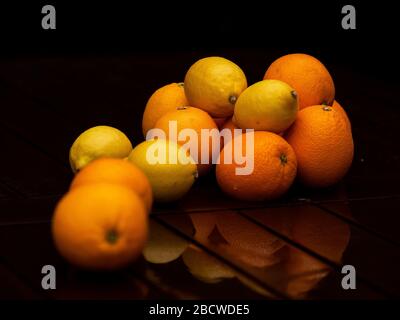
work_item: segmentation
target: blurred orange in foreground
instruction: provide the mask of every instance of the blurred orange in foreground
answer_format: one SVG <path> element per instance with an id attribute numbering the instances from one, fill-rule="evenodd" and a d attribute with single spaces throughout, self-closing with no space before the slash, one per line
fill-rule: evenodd
<path id="1" fill-rule="evenodd" d="M 98 270 L 109 270 L 123 267 L 140 256 L 146 242 L 148 233 L 148 216 L 143 202 L 135 192 L 128 188 L 114 184 L 89 184 L 71 190 L 61 199 L 56 208 L 52 223 L 52 232 L 56 247 L 62 255 L 71 263 L 82 268 Z"/>

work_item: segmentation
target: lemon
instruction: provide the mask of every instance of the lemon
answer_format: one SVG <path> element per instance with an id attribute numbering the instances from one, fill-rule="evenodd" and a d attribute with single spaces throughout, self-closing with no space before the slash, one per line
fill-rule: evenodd
<path id="1" fill-rule="evenodd" d="M 190 105 L 204 110 L 214 117 L 227 117 L 232 116 L 235 104 L 239 96 L 247 87 L 247 81 L 244 73 L 238 65 L 222 57 L 208 57 L 199 60 L 192 65 L 187 72 L 185 78 L 185 94 Z"/>
<path id="2" fill-rule="evenodd" d="M 101 157 L 124 158 L 128 156 L 132 149 L 132 144 L 124 133 L 117 129 L 109 126 L 96 126 L 84 131 L 74 142 L 70 150 L 69 157 L 71 167 L 73 172 L 77 172 L 93 160 Z"/>
<path id="3" fill-rule="evenodd" d="M 269 131 L 277 133 L 281 133 L 285 130 L 295 121 L 298 109 L 298 103 L 297 94 L 293 88 L 284 82 L 277 80 L 263 80 L 250 86 L 241 94 L 236 103 L 234 113 L 234 121 L 236 125 L 243 129 L 249 129 Z"/>
<path id="4" fill-rule="evenodd" d="M 156 201 L 165 202 L 175 201 L 179 199 L 188 192 L 197 177 L 197 165 L 193 159 L 184 148 L 172 141 L 161 139 L 144 141 L 135 147 L 127 159 L 140 168 L 145 173 L 149 180 L 152 187 L 154 197 Z"/>

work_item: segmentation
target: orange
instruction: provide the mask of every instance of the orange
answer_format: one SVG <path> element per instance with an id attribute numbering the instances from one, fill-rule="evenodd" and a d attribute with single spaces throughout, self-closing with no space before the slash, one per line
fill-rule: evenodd
<path id="1" fill-rule="evenodd" d="M 103 184 L 99 183 L 86 185 L 71 190 L 62 198 L 56 207 L 52 223 L 52 232 L 55 244 L 61 255 L 74 265 L 87 269 L 102 270 L 109 270 L 123 267 L 139 257 L 147 239 L 148 229 L 147 213 L 143 202 L 135 192 L 128 188 L 114 184 Z"/>
<path id="2" fill-rule="evenodd" d="M 335 100 L 332 105 L 332 108 L 336 109 L 340 113 L 341 113 L 345 120 L 347 124 L 350 128 L 351 130 L 351 123 L 347 114 L 343 107 Z"/>
<path id="3" fill-rule="evenodd" d="M 233 118 L 231 118 L 227 120 L 221 128 L 221 132 L 224 129 L 228 129 L 232 131 L 232 135 L 234 131 L 232 130 L 236 129 L 240 129 L 235 123 L 234 124 Z M 245 130 L 245 129 L 242 129 L 241 130 L 244 134 Z"/>
<path id="4" fill-rule="evenodd" d="M 107 183 L 118 184 L 129 188 L 136 192 L 143 201 L 144 201 L 147 211 L 150 212 L 153 198 L 151 186 L 149 181 L 145 174 L 136 166 L 126 160 L 111 158 L 102 158 L 95 160 L 88 165 L 75 176 L 71 184 L 71 189 L 75 188 L 79 186 L 97 183 Z"/>
<path id="5" fill-rule="evenodd" d="M 238 129 L 240 129 L 237 125 L 234 124 L 233 119 L 234 118 L 231 118 L 227 120 L 221 128 L 220 130 L 221 134 L 221 149 L 222 149 L 224 145 L 231 141 L 231 138 L 234 137 L 235 131 L 233 130 Z M 224 129 L 226 129 L 230 131 L 231 136 L 229 138 L 229 135 L 226 135 L 226 139 L 222 134 Z M 241 128 L 241 133 L 245 133 L 246 130 Z M 238 130 L 237 132 L 239 132 Z"/>
<path id="6" fill-rule="evenodd" d="M 146 105 L 145 110 L 143 115 L 142 126 L 144 136 L 146 136 L 147 131 L 153 128 L 156 122 L 161 116 L 170 111 L 174 110 L 178 107 L 184 106 L 188 105 L 184 90 L 184 83 L 171 83 L 156 90 L 149 99 Z"/>
<path id="7" fill-rule="evenodd" d="M 204 129 L 214 130 L 216 134 L 216 138 L 218 138 L 218 129 L 214 121 L 208 113 L 200 109 L 193 107 L 181 107 L 176 110 L 168 113 L 163 116 L 156 122 L 155 127 L 164 131 L 168 139 L 173 139 L 173 132 L 170 131 L 170 122 L 176 121 L 178 135 L 183 129 L 192 129 L 196 132 L 196 136 L 192 139 L 188 137 L 184 140 L 178 139 L 177 143 L 184 146 L 187 142 L 195 151 L 197 148 L 197 160 L 192 151 L 191 155 L 197 164 L 198 162 L 198 169 L 199 175 L 203 175 L 208 171 L 212 162 L 213 142 L 211 135 L 207 140 L 201 139 L 201 130 Z M 201 161 L 202 156 L 208 159 L 209 165 Z M 206 140 L 208 143 L 208 147 L 206 142 Z"/>
<path id="8" fill-rule="evenodd" d="M 290 187 L 296 175 L 296 169 L 297 165 L 296 156 L 291 146 L 281 137 L 273 133 L 262 131 L 256 131 L 254 134 L 254 169 L 250 174 L 244 175 L 238 175 L 236 171 L 237 167 L 245 167 L 250 159 L 251 155 L 247 155 L 248 158 L 243 165 L 237 163 L 232 155 L 232 164 L 226 163 L 225 154 L 230 148 L 234 153 L 238 153 L 235 149 L 235 139 L 242 139 L 242 154 L 245 156 L 246 144 L 250 142 L 251 133 L 246 133 L 236 137 L 224 147 L 220 155 L 220 162 L 216 167 L 216 174 L 218 183 L 224 192 L 236 198 L 246 200 L 263 200 L 276 198 L 284 194 Z"/>
<path id="9" fill-rule="evenodd" d="M 309 55 L 297 53 L 298 54 L 290 54 L 280 57 L 271 64 L 264 75 L 264 79 L 274 79 L 283 81 L 290 85 L 298 93 L 299 108 L 301 109 L 308 106 L 324 104 L 329 105 L 333 104 L 335 93 L 335 88 L 334 83 L 330 74 L 324 65 L 317 59 Z"/>
<path id="10" fill-rule="evenodd" d="M 306 185 L 312 187 L 326 187 L 335 184 L 344 177 L 351 165 L 354 152 L 354 148 L 351 130 L 341 112 L 335 108 L 321 105 L 307 107 L 300 111 L 294 124 L 288 131 L 286 135 L 286 139 L 296 152 L 298 163 L 298 175 L 300 180 Z"/>
<path id="11" fill-rule="evenodd" d="M 221 129 L 224 124 L 226 123 L 229 118 L 222 117 L 224 118 L 213 118 L 214 121 L 219 129 Z"/>

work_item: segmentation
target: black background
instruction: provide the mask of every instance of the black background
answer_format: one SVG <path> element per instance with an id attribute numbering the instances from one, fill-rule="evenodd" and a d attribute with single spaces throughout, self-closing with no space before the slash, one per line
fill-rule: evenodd
<path id="1" fill-rule="evenodd" d="M 140 52 L 154 52 L 158 53 L 191 50 L 201 51 L 205 54 L 223 54 L 227 48 L 236 50 L 255 49 L 268 53 L 272 51 L 279 55 L 291 52 L 306 52 L 317 56 L 327 64 L 335 62 L 368 74 L 386 78 L 390 81 L 398 81 L 398 18 L 394 2 L 384 1 L 374 2 L 280 1 L 213 1 L 167 1 L 157 2 L 151 1 L 131 2 L 113 1 L 103 3 L 75 1 L 22 3 L 18 1 L 1 5 L 0 33 L 1 41 L 1 56 L 8 57 L 18 55 L 57 55 L 108 54 Z M 42 30 L 41 25 L 42 14 L 41 9 L 44 4 L 51 4 L 55 6 L 57 14 L 57 30 Z M 343 30 L 341 26 L 342 8 L 346 3 L 356 6 L 357 30 Z"/>

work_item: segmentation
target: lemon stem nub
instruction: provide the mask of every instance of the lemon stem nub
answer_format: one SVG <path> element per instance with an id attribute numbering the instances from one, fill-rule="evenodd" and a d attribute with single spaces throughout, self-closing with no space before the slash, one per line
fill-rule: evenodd
<path id="1" fill-rule="evenodd" d="M 176 84 L 180 87 L 184 87 L 184 82 L 181 82 Z"/>
<path id="2" fill-rule="evenodd" d="M 328 106 L 324 106 L 322 109 L 325 111 L 331 111 L 332 109 L 332 108 Z"/>
<path id="3" fill-rule="evenodd" d="M 292 89 L 291 94 L 294 99 L 297 99 L 297 92 L 294 90 L 293 91 Z"/>
<path id="4" fill-rule="evenodd" d="M 111 244 L 115 244 L 116 243 L 118 239 L 118 235 L 116 231 L 115 230 L 111 230 L 107 232 L 106 237 L 106 241 Z"/>
<path id="5" fill-rule="evenodd" d="M 280 156 L 281 164 L 283 164 L 283 165 L 287 163 L 287 156 L 285 154 L 281 154 Z"/>
<path id="6" fill-rule="evenodd" d="M 229 96 L 229 102 L 234 105 L 236 103 L 237 99 L 237 97 L 233 95 Z"/>

